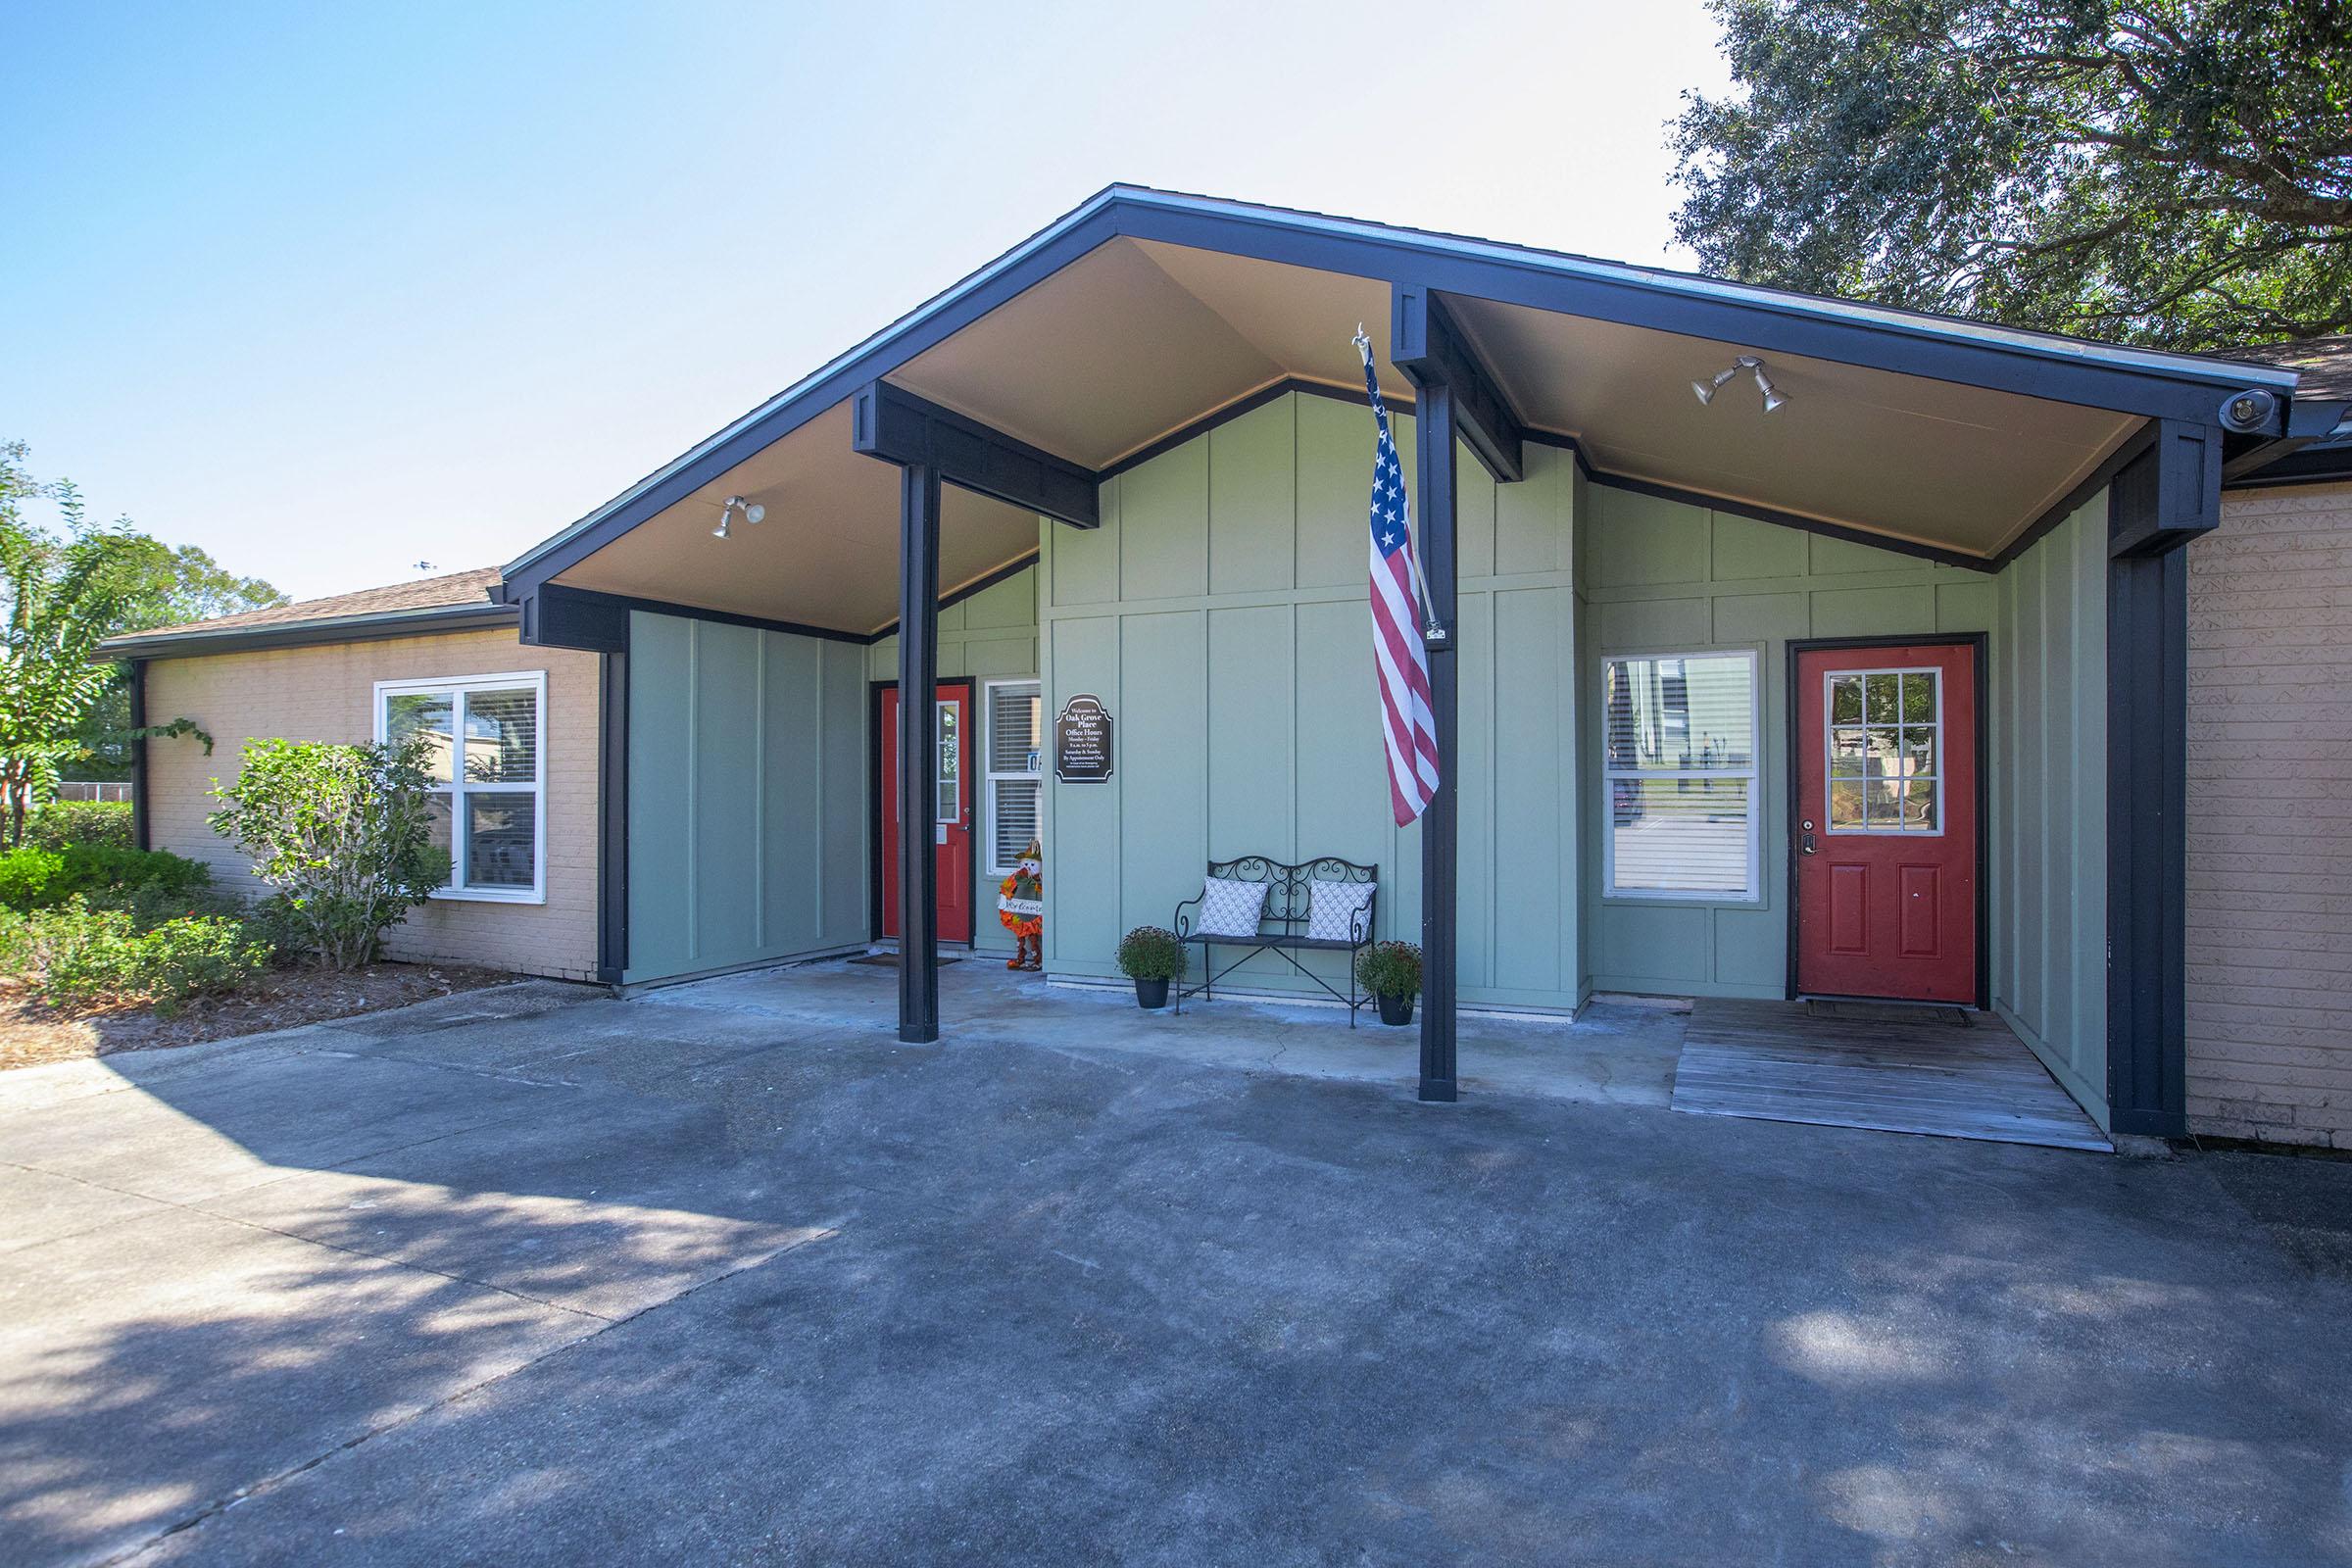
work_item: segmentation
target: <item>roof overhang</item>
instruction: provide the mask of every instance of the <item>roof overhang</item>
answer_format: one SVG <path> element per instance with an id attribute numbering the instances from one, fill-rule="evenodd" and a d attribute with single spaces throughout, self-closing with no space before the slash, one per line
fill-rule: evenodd
<path id="1" fill-rule="evenodd" d="M 1412 386 L 1388 363 L 1392 291 L 1437 294 L 1534 438 L 1573 445 L 1595 475 L 1971 564 L 1990 565 L 2157 418 L 2212 427 L 2230 394 L 2257 387 L 2291 405 L 2293 370 L 2079 340 L 1348 220 L 1116 185 L 712 436 L 505 568 L 506 595 L 518 601 L 552 584 L 872 636 L 895 615 L 898 485 L 888 467 L 853 453 L 850 406 L 858 391 L 882 379 L 1078 469 L 1111 474 L 1221 412 L 1285 385 L 1361 390 L 1350 335 L 1359 321 L 1373 337 L 1384 394 L 1408 402 Z M 951 489 L 942 513 L 941 584 L 952 591 L 1037 548 L 1038 515 L 988 495 Z M 1766 360 L 1788 404 L 1768 416 L 1741 384 L 1702 407 L 1689 388 L 1745 353 Z M 767 523 L 711 539 L 722 501 L 739 493 L 767 507 Z"/>
<path id="2" fill-rule="evenodd" d="M 105 640 L 96 648 L 102 662 L 137 662 L 165 658 L 178 658 L 514 627 L 518 622 L 518 610 L 513 605 L 484 603 L 456 605 L 316 619 L 149 635 L 130 634 Z"/>

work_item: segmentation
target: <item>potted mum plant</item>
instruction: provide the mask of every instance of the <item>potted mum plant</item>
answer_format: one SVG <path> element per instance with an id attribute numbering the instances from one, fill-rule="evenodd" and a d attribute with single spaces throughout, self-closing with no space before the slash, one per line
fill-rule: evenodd
<path id="1" fill-rule="evenodd" d="M 1121 971 L 1134 980 L 1139 1007 L 1155 1010 L 1167 1005 L 1169 981 L 1182 977 L 1187 965 L 1187 954 L 1175 934 L 1163 928 L 1146 925 L 1129 930 L 1119 945 L 1116 956 Z"/>
<path id="2" fill-rule="evenodd" d="M 1356 978 L 1376 1000 L 1382 1023 L 1400 1026 L 1412 1023 L 1414 1004 L 1422 983 L 1422 951 L 1418 945 L 1401 941 L 1380 941 L 1363 950 L 1356 961 Z"/>

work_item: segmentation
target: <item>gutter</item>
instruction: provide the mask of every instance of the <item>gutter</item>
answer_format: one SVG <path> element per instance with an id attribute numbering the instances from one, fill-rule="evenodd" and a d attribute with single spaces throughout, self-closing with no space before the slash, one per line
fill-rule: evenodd
<path id="1" fill-rule="evenodd" d="M 2223 468 L 2223 487 L 2230 489 L 2322 482 L 2352 477 L 2352 401 L 2299 401 L 2289 406 L 2283 434 L 2231 458 Z"/>
<path id="2" fill-rule="evenodd" d="M 96 652 L 100 662 L 139 662 L 162 658 L 176 658 L 476 630 L 519 627 L 519 611 L 514 606 L 481 602 L 312 620 L 119 637 L 100 643 Z"/>

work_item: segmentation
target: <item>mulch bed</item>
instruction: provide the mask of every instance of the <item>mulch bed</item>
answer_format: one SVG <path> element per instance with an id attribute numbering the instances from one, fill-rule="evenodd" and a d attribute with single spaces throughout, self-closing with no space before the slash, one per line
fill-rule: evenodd
<path id="1" fill-rule="evenodd" d="M 38 1002 L 15 981 L 0 977 L 0 1070 L 141 1050 L 176 1047 L 347 1017 L 509 982 L 516 977 L 507 971 L 460 965 L 383 962 L 346 973 L 301 967 L 274 971 L 251 988 L 233 995 L 190 1001 L 166 1019 L 144 1004 L 67 1013 Z"/>

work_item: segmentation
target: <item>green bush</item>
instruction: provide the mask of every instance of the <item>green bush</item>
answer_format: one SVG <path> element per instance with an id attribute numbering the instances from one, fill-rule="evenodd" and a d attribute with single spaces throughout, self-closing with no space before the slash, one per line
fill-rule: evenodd
<path id="1" fill-rule="evenodd" d="M 93 906 L 77 895 L 59 905 L 23 914 L 0 914 L 0 965 L 22 976 L 52 1005 L 74 1007 L 105 1003 L 151 1002 L 164 1010 L 191 997 L 236 989 L 266 971 L 271 957 L 268 944 L 248 932 L 242 920 L 218 914 L 173 917 L 143 931 L 129 909 Z"/>
<path id="2" fill-rule="evenodd" d="M 448 881 L 450 855 L 432 843 L 432 817 L 424 740 L 418 737 L 399 746 L 300 743 L 277 739 L 248 741 L 237 780 L 214 789 L 224 805 L 209 818 L 214 829 L 251 856 L 256 876 L 279 891 L 270 902 L 300 946 L 339 970 L 357 967 L 378 956 L 384 932 Z"/>
<path id="3" fill-rule="evenodd" d="M 132 806 L 127 802 L 81 802 L 54 801 L 41 808 L 28 823 L 24 843 L 37 848 L 56 850 L 74 844 L 103 845 L 127 850 L 133 848 Z"/>
<path id="4" fill-rule="evenodd" d="M 1383 941 L 1372 944 L 1357 956 L 1355 968 L 1358 981 L 1374 996 L 1416 998 L 1421 990 L 1423 958 L 1421 947 L 1408 942 Z"/>
<path id="5" fill-rule="evenodd" d="M 167 902 L 196 898 L 209 886 L 211 872 L 208 866 L 165 851 L 146 852 L 101 844 L 71 844 L 60 850 L 23 848 L 0 855 L 0 906 L 22 911 L 54 906 L 73 896 L 80 894 L 101 905 L 126 905 L 145 897 Z"/>
<path id="6" fill-rule="evenodd" d="M 1122 972 L 1135 980 L 1176 980 L 1186 972 L 1188 954 L 1175 934 L 1163 928 L 1146 925 L 1131 929 L 1122 939 L 1117 950 L 1116 960 Z"/>
<path id="7" fill-rule="evenodd" d="M 62 890 L 52 891 L 62 875 L 64 864 L 62 856 L 50 850 L 24 848 L 0 854 L 0 908 L 22 911 L 46 906 L 65 896 Z"/>

